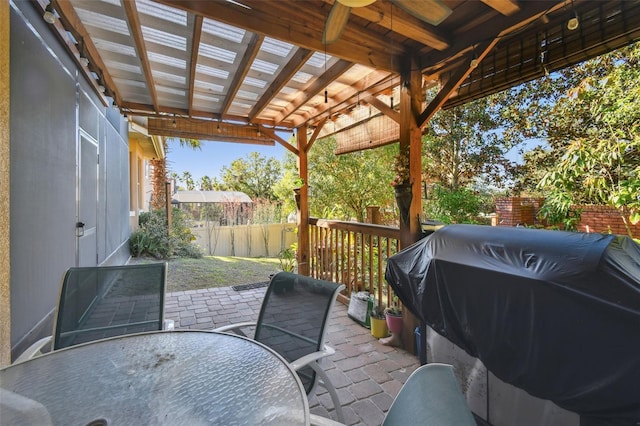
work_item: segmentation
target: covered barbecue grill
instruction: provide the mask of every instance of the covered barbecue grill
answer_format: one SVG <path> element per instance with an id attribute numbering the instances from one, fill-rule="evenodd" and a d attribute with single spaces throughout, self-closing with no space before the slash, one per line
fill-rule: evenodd
<path id="1" fill-rule="evenodd" d="M 584 424 L 636 424 L 640 419 L 640 246 L 628 237 L 555 231 L 468 225 L 448 225 L 389 258 L 385 277 L 404 305 L 421 321 L 483 363 L 497 377 L 537 397 L 553 401 L 561 407 L 579 414 Z"/>

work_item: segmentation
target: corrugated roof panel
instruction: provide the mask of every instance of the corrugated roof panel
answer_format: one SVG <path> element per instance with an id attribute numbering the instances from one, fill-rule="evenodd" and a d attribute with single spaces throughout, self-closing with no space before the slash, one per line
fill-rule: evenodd
<path id="1" fill-rule="evenodd" d="M 186 84 L 186 77 L 181 75 L 177 75 L 173 73 L 163 72 L 165 71 L 152 70 L 152 75 L 153 73 L 154 78 L 158 78 L 163 80 L 167 82 L 170 82 L 182 85 Z"/>
<path id="2" fill-rule="evenodd" d="M 164 65 L 168 65 L 177 68 L 182 69 L 186 69 L 186 61 L 182 59 L 165 55 L 150 51 L 147 51 L 148 57 L 151 62 L 156 62 Z"/>
<path id="3" fill-rule="evenodd" d="M 126 45 L 96 38 L 94 41 L 96 48 L 107 51 L 120 54 L 137 58 L 137 54 L 133 46 Z"/>
<path id="4" fill-rule="evenodd" d="M 247 76 L 244 81 L 243 84 L 250 86 L 259 88 L 263 88 L 266 86 L 267 82 L 263 80 L 250 77 Z"/>
<path id="5" fill-rule="evenodd" d="M 328 55 L 323 52 L 315 52 L 309 59 L 305 64 L 316 68 L 324 68 L 325 66 L 325 62 L 327 63 L 332 59 L 332 55 Z"/>
<path id="6" fill-rule="evenodd" d="M 292 81 L 294 81 L 301 84 L 306 84 L 312 77 L 313 79 L 313 75 L 300 71 L 299 71 L 292 77 Z"/>
<path id="7" fill-rule="evenodd" d="M 139 13 L 143 13 L 148 15 L 154 17 L 184 26 L 187 24 L 187 15 L 184 11 L 155 2 L 152 2 L 148 0 L 136 0 L 136 6 Z"/>
<path id="8" fill-rule="evenodd" d="M 237 95 L 238 97 L 249 100 L 257 100 L 259 95 L 254 92 L 251 92 L 244 90 L 238 90 Z"/>
<path id="9" fill-rule="evenodd" d="M 274 39 L 273 38 L 265 37 L 260 49 L 262 51 L 267 52 L 280 57 L 286 57 L 290 52 L 294 46 L 291 44 Z"/>
<path id="10" fill-rule="evenodd" d="M 198 100 L 203 101 L 209 103 L 213 102 L 217 103 L 220 102 L 220 98 L 214 96 L 210 96 L 206 94 L 199 92 L 201 93 L 196 92 L 193 97 L 195 102 L 195 100 Z"/>
<path id="11" fill-rule="evenodd" d="M 244 36 L 246 32 L 245 30 L 225 24 L 220 22 L 212 21 L 211 19 L 205 18 L 203 21 L 202 31 L 214 36 L 222 38 L 233 42 L 238 43 L 242 42 Z"/>
<path id="12" fill-rule="evenodd" d="M 141 74 L 141 70 L 140 66 L 136 65 L 130 64 L 114 61 L 105 61 L 105 65 L 107 65 L 110 69 L 119 70 L 131 73 L 137 74 Z"/>
<path id="13" fill-rule="evenodd" d="M 243 109 L 248 109 L 252 107 L 252 105 L 235 100 L 231 103 L 232 107 Z"/>
<path id="14" fill-rule="evenodd" d="M 76 10 L 80 18 L 85 26 L 90 26 L 129 36 L 130 35 L 128 26 L 125 20 L 97 13 L 81 8 L 77 8 Z"/>
<path id="15" fill-rule="evenodd" d="M 224 86 L 222 85 L 217 84 L 200 80 L 196 80 L 195 82 L 195 86 L 194 87 L 199 90 L 206 91 L 211 91 L 217 93 L 222 93 L 224 89 Z"/>
<path id="16" fill-rule="evenodd" d="M 142 31 L 145 41 L 155 43 L 159 45 L 173 48 L 180 51 L 186 51 L 186 37 L 181 36 L 145 26 L 141 26 Z"/>
<path id="17" fill-rule="evenodd" d="M 290 96 L 298 93 L 297 89 L 287 86 L 286 86 L 281 89 L 280 93 L 285 95 Z"/>
<path id="18" fill-rule="evenodd" d="M 224 62 L 231 64 L 234 62 L 237 55 L 237 53 L 229 50 L 218 48 L 218 47 L 203 43 L 200 43 L 199 54 L 206 57 Z"/>
<path id="19" fill-rule="evenodd" d="M 126 85 L 126 86 L 142 88 L 146 89 L 146 84 L 144 81 L 140 81 L 127 79 L 113 78 L 114 82 L 120 86 L 121 85 Z"/>
<path id="20" fill-rule="evenodd" d="M 184 90 L 174 88 L 165 86 L 158 84 L 156 84 L 155 88 L 158 93 L 163 93 L 173 95 L 182 96 L 182 97 L 186 96 L 186 91 Z"/>
<path id="21" fill-rule="evenodd" d="M 229 75 L 229 71 L 219 69 L 217 68 L 211 67 L 198 63 L 196 66 L 196 72 L 203 74 L 207 76 L 223 79 L 227 79 Z"/>
<path id="22" fill-rule="evenodd" d="M 251 69 L 260 72 L 268 73 L 269 74 L 274 74 L 277 70 L 279 65 L 271 63 L 261 60 L 257 59 L 251 64 Z"/>

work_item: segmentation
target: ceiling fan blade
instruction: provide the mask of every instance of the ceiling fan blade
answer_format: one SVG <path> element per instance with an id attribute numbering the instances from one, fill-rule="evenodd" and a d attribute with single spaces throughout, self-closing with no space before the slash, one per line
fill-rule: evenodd
<path id="1" fill-rule="evenodd" d="M 417 18 L 432 25 L 438 25 L 452 13 L 452 10 L 440 0 L 392 0 L 393 3 L 405 11 Z"/>
<path id="2" fill-rule="evenodd" d="M 323 37 L 323 44 L 329 44 L 333 43 L 339 39 L 342 33 L 342 32 L 348 21 L 351 8 L 337 1 L 333 5 L 329 13 L 325 26 Z"/>

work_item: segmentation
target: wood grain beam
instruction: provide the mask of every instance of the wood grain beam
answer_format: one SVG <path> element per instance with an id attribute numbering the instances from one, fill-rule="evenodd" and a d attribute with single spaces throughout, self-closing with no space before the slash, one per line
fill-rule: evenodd
<path id="1" fill-rule="evenodd" d="M 482 2 L 502 14 L 502 15 L 509 16 L 520 11 L 520 6 L 517 0 L 482 0 Z"/>
<path id="2" fill-rule="evenodd" d="M 389 2 L 378 1 L 366 7 L 356 7 L 351 9 L 351 14 L 360 17 L 420 43 L 438 50 L 445 50 L 450 46 L 451 42 L 447 36 L 432 26 L 420 20 Z M 324 0 L 328 3 L 333 4 L 335 0 Z"/>
<path id="3" fill-rule="evenodd" d="M 285 2 L 278 0 L 262 0 L 244 1 L 250 8 L 245 8 L 231 2 L 187 0 L 156 0 L 157 2 L 219 21 L 280 40 L 294 40 L 298 46 L 315 51 L 326 51 L 331 55 L 351 62 L 358 63 L 385 70 L 399 72 L 399 58 L 404 52 L 402 46 L 379 34 L 362 27 L 355 28 L 351 27 L 346 28 L 340 40 L 329 45 L 323 45 L 322 36 L 327 13 L 323 9 L 312 6 L 323 2 L 305 1 L 305 8 L 292 8 Z"/>
<path id="4" fill-rule="evenodd" d="M 257 34 L 253 34 L 248 44 L 244 54 L 240 62 L 236 68 L 236 73 L 226 92 L 226 95 L 223 101 L 220 112 L 223 117 L 225 116 L 241 85 L 250 69 L 251 65 L 259 52 L 262 43 L 265 37 Z"/>
<path id="5" fill-rule="evenodd" d="M 251 120 L 261 112 L 269 103 L 286 85 L 291 79 L 300 69 L 310 59 L 314 52 L 307 49 L 299 48 L 292 56 L 288 63 L 284 66 L 282 70 L 270 85 L 260 99 L 256 103 L 249 113 L 249 120 Z"/>
<path id="6" fill-rule="evenodd" d="M 422 127 L 426 121 L 432 118 L 434 114 L 438 111 L 451 95 L 469 75 L 474 69 L 469 64 L 472 58 L 469 58 L 469 62 L 464 62 L 459 68 L 444 85 L 435 97 L 417 119 L 417 123 L 418 127 Z M 478 55 L 476 59 L 479 63 L 483 60 L 498 42 L 500 38 L 497 38 L 489 42 L 486 42 L 481 45 L 477 46 Z"/>
<path id="7" fill-rule="evenodd" d="M 261 129 L 253 125 L 219 122 L 208 120 L 197 120 L 190 118 L 172 117 L 170 118 L 148 118 L 147 123 L 148 133 L 152 135 L 181 138 L 189 138 L 205 140 L 231 142 L 275 146 L 275 141 Z"/>
<path id="8" fill-rule="evenodd" d="M 478 44 L 480 40 L 492 40 L 498 37 L 503 37 L 507 34 L 526 25 L 539 18 L 544 14 L 563 6 L 564 2 L 556 3 L 550 3 L 545 1 L 525 2 L 520 11 L 512 15 L 498 18 L 493 20 L 491 25 L 484 25 L 474 31 L 465 32 L 455 39 L 454 43 L 448 50 L 441 52 L 432 52 L 421 56 L 419 60 L 419 67 L 425 72 L 430 73 L 444 62 L 453 59 L 458 55 L 462 55 L 466 51 L 468 51 Z"/>
<path id="9" fill-rule="evenodd" d="M 263 132 L 269 136 L 281 145 L 292 153 L 297 156 L 299 155 L 299 150 L 286 141 L 276 134 L 274 130 L 270 128 L 262 128 Z"/>
<path id="10" fill-rule="evenodd" d="M 355 64 L 343 60 L 339 60 L 317 79 L 311 81 L 311 82 L 294 101 L 290 102 L 280 113 L 275 120 L 276 124 L 280 122 L 288 117 L 301 106 L 307 103 L 312 98 L 320 93 L 333 81 L 354 65 Z"/>
<path id="11" fill-rule="evenodd" d="M 195 15 L 194 27 L 192 37 L 190 42 L 190 46 L 187 47 L 191 52 L 189 64 L 189 70 L 188 91 L 189 95 L 188 104 L 189 116 L 192 113 L 195 87 L 195 81 L 198 59 L 200 42 L 202 34 L 203 16 Z"/>
<path id="12" fill-rule="evenodd" d="M 155 111 L 159 111 L 158 100 L 151 68 L 148 57 L 147 50 L 145 46 L 144 39 L 138 14 L 134 0 L 123 0 L 122 3 L 127 19 L 131 35 L 134 41 L 136 51 L 141 64 L 147 88 Z"/>
<path id="13" fill-rule="evenodd" d="M 364 100 L 380 111 L 386 116 L 390 118 L 397 123 L 400 123 L 400 113 L 395 110 L 390 108 L 388 105 L 381 101 L 375 96 L 367 96 Z"/>
<path id="14" fill-rule="evenodd" d="M 306 113 L 293 121 L 296 127 L 306 121 L 309 125 L 315 125 L 322 120 L 329 117 L 332 113 L 338 112 L 342 109 L 357 102 L 358 97 L 365 98 L 369 96 L 376 95 L 383 91 L 388 89 L 393 86 L 393 81 L 389 72 L 377 70 L 367 75 L 366 77 L 353 84 L 351 91 L 346 91 L 331 98 L 329 103 L 319 105 L 315 108 L 306 112 Z"/>

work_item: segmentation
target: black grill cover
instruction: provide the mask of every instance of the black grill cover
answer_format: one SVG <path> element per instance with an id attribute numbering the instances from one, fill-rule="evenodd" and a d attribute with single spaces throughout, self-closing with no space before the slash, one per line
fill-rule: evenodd
<path id="1" fill-rule="evenodd" d="M 640 419 L 640 246 L 628 237 L 515 228 L 463 225 L 448 225 L 390 258 L 386 270 L 386 278 L 402 302 L 415 316 L 471 355 L 480 359 L 491 372 L 504 381 L 592 420 L 600 419 L 613 424 L 633 424 Z"/>

